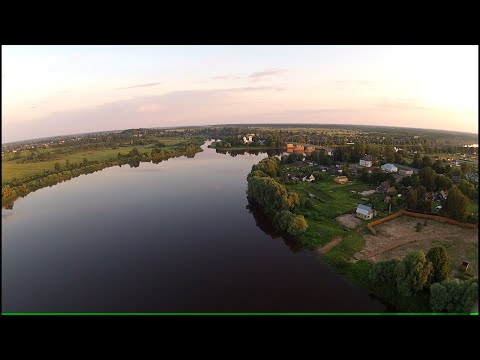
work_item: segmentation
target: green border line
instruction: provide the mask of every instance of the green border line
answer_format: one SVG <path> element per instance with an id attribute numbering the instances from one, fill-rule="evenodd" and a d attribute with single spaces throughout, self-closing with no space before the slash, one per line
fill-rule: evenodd
<path id="1" fill-rule="evenodd" d="M 406 315 L 404 316 L 419 315 L 439 316 L 471 315 L 478 316 L 479 312 L 463 313 L 265 313 L 247 312 L 243 313 L 215 312 L 209 313 L 193 312 L 189 313 L 175 312 L 127 312 L 123 313 L 119 312 L 2 312 L 2 315 L 8 316 L 15 315 L 60 315 L 88 316 L 97 315 L 125 315 L 144 316 L 161 315 L 174 316 L 193 315 L 212 316 L 233 315 L 238 316 L 249 315 L 260 315 L 270 316 L 272 315 L 295 316 L 299 315 L 304 316 L 321 316 L 356 315 L 363 316 L 376 315 L 391 316 Z"/>

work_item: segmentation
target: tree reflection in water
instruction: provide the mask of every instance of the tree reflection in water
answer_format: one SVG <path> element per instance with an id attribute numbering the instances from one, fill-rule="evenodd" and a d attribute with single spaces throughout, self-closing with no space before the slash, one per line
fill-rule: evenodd
<path id="1" fill-rule="evenodd" d="M 262 231 L 268 235 L 273 239 L 281 238 L 290 250 L 291 252 L 295 253 L 299 252 L 303 250 L 303 248 L 292 236 L 287 233 L 276 230 L 273 225 L 270 219 L 268 218 L 260 207 L 249 199 L 249 203 L 246 207 L 253 216 L 255 220 L 256 224 Z"/>

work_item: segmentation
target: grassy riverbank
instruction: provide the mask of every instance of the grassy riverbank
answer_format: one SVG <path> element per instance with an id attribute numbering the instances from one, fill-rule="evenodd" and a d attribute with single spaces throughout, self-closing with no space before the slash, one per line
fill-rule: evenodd
<path id="1" fill-rule="evenodd" d="M 55 158 L 47 161 L 25 161 L 28 153 L 22 154 L 16 154 L 15 158 L 2 159 L 2 207 L 10 208 L 18 197 L 23 197 L 32 192 L 47 186 L 51 186 L 78 176 L 101 170 L 105 168 L 118 165 L 129 164 L 136 167 L 141 162 L 160 162 L 173 157 L 186 156 L 192 156 L 196 153 L 202 151 L 200 147 L 204 140 L 197 138 L 167 138 L 160 147 L 155 143 L 135 146 L 126 144 L 110 148 L 103 148 L 83 150 L 74 152 L 67 148 L 64 154 L 55 153 Z"/>

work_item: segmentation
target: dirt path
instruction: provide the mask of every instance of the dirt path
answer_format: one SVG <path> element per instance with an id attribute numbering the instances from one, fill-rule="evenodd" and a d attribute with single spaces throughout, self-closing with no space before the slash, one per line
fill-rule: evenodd
<path id="1" fill-rule="evenodd" d="M 327 252 L 340 243 L 343 239 L 342 237 L 339 237 L 335 238 L 327 244 L 324 246 L 316 250 L 318 252 L 321 254 L 323 254 Z"/>

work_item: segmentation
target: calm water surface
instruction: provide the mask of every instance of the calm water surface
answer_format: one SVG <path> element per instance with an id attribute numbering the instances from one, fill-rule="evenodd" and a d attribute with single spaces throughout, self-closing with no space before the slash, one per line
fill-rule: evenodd
<path id="1" fill-rule="evenodd" d="M 12 210 L 2 210 L 2 312 L 41 311 L 220 312 L 384 312 L 386 306 L 370 296 L 367 291 L 352 286 L 321 262 L 315 253 L 299 250 L 295 244 L 274 231 L 267 220 L 257 211 L 249 209 L 246 194 L 246 177 L 252 166 L 268 154 L 221 154 L 203 145 L 204 151 L 193 158 L 176 158 L 158 164 L 141 163 L 139 167 L 119 166 L 76 178 L 49 188 L 42 189 L 16 201 Z"/>

